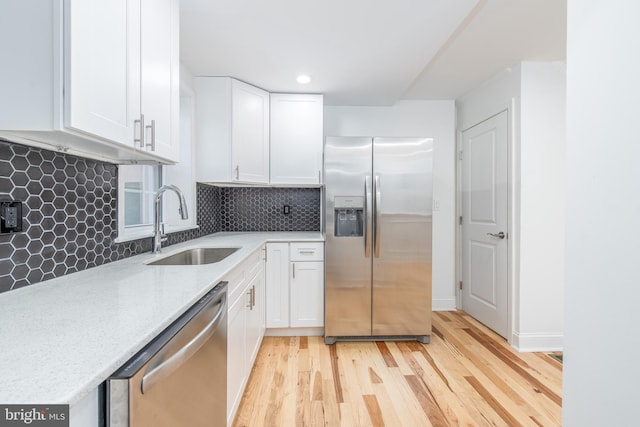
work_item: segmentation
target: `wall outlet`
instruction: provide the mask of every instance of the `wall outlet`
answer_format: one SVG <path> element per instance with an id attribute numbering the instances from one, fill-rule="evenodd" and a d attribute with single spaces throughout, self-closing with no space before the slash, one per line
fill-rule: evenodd
<path id="1" fill-rule="evenodd" d="M 290 214 L 290 206 L 288 205 L 284 205 L 283 208 L 283 214 L 286 215 Z"/>
<path id="2" fill-rule="evenodd" d="M 0 201 L 0 234 L 5 234 L 17 232 L 22 232 L 22 203 L 18 201 Z"/>

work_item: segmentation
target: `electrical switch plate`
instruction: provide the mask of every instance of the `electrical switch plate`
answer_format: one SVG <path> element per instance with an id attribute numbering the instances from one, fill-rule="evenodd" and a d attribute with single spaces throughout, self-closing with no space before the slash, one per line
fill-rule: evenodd
<path id="1" fill-rule="evenodd" d="M 0 234 L 7 234 L 22 231 L 22 203 L 18 201 L 0 201 Z"/>

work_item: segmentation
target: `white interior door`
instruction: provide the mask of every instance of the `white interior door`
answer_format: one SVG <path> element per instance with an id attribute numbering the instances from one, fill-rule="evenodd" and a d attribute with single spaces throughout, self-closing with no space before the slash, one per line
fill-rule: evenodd
<path id="1" fill-rule="evenodd" d="M 504 337 L 507 335 L 508 325 L 507 259 L 508 255 L 508 184 L 508 115 L 505 111 L 463 132 L 462 137 L 462 216 L 461 227 L 462 305 L 463 310 Z"/>

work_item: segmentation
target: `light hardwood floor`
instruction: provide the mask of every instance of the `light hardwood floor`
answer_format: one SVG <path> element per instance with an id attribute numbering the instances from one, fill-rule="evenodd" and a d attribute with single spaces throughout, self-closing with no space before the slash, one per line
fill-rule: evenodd
<path id="1" fill-rule="evenodd" d="M 414 342 L 340 342 L 327 347 L 321 337 L 265 337 L 235 420 L 234 426 L 411 426 L 561 426 L 561 389 L 562 365 L 547 353 L 517 353 L 503 339 L 462 312 L 434 312 L 431 344 L 424 345 Z"/>

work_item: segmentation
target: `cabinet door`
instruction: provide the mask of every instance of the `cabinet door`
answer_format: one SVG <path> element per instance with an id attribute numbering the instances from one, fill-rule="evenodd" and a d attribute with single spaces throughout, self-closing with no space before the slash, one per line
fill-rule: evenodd
<path id="1" fill-rule="evenodd" d="M 271 94 L 270 98 L 271 134 L 270 144 L 271 156 L 271 184 L 321 184 L 323 138 L 323 95 L 283 94 Z"/>
<path id="2" fill-rule="evenodd" d="M 291 273 L 290 296 L 291 300 L 290 309 L 291 316 L 290 327 L 322 327 L 324 324 L 324 262 L 291 262 Z"/>
<path id="3" fill-rule="evenodd" d="M 240 296 L 229 309 L 228 313 L 227 350 L 227 419 L 234 414 L 242 396 L 244 384 L 247 376 L 245 359 L 246 351 L 245 324 L 245 309 L 246 299 L 244 296 Z"/>
<path id="4" fill-rule="evenodd" d="M 289 243 L 267 243 L 267 249 L 266 272 L 266 328 L 284 328 L 289 327 Z"/>
<path id="5" fill-rule="evenodd" d="M 264 268 L 260 269 L 250 282 L 248 289 L 248 294 L 249 302 L 246 307 L 246 330 L 247 372 L 249 374 L 258 351 L 264 334 L 264 281 Z"/>
<path id="6" fill-rule="evenodd" d="M 144 116 L 145 124 L 145 145 L 144 150 L 151 151 L 157 155 L 173 161 L 179 161 L 179 46 L 178 39 L 179 17 L 178 0 L 141 0 L 141 45 L 140 54 L 141 112 Z"/>
<path id="7" fill-rule="evenodd" d="M 232 180 L 244 182 L 269 183 L 269 94 L 265 91 L 247 84 L 234 80 L 232 80 L 232 115 L 233 119 L 232 128 L 232 157 L 233 161 Z"/>
<path id="8" fill-rule="evenodd" d="M 64 52 L 64 62 L 65 85 L 64 93 L 65 127 L 100 137 L 121 144 L 133 146 L 134 132 L 134 121 L 139 118 L 140 110 L 140 10 L 139 1 L 119 0 L 101 1 L 69 0 L 65 3 L 64 14 L 66 37 Z"/>

